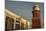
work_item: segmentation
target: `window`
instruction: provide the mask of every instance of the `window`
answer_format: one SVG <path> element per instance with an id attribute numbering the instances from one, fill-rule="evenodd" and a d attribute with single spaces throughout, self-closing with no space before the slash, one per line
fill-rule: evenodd
<path id="1" fill-rule="evenodd" d="M 5 23 L 6 21 L 5 25 L 7 30 L 13 29 L 14 23 L 14 19 L 7 16 L 6 15 L 6 19 Z"/>

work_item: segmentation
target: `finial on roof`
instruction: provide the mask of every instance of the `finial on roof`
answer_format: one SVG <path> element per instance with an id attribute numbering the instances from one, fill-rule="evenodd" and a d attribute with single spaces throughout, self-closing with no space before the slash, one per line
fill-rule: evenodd
<path id="1" fill-rule="evenodd" d="M 33 11 L 35 7 L 36 7 L 40 8 L 39 3 L 35 3 L 33 7 Z"/>

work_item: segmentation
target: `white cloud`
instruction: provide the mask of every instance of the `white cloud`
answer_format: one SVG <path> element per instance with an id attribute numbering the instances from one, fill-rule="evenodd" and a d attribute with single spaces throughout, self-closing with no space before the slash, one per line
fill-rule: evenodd
<path id="1" fill-rule="evenodd" d="M 44 0 L 7 0 L 10 1 L 24 1 L 35 2 L 44 2 Z"/>

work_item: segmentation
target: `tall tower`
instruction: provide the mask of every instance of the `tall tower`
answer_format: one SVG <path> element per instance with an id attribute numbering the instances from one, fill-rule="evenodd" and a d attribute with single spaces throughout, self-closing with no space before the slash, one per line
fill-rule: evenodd
<path id="1" fill-rule="evenodd" d="M 32 28 L 41 28 L 40 19 L 40 6 L 38 5 L 34 5 L 33 8 L 33 12 L 32 10 L 33 15 L 32 22 Z"/>

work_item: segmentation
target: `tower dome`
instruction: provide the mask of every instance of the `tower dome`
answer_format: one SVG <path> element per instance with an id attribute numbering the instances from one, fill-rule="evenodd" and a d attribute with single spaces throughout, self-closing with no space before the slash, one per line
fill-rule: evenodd
<path id="1" fill-rule="evenodd" d="M 40 10 L 40 6 L 36 4 L 36 5 L 33 6 L 33 10 Z"/>

